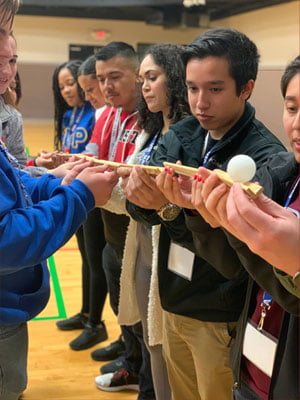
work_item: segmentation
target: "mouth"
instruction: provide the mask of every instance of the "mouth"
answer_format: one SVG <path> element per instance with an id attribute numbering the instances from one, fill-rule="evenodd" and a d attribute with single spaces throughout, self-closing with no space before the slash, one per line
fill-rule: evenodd
<path id="1" fill-rule="evenodd" d="M 198 114 L 196 115 L 198 120 L 203 122 L 209 120 L 213 118 L 211 115 L 202 114 Z"/>

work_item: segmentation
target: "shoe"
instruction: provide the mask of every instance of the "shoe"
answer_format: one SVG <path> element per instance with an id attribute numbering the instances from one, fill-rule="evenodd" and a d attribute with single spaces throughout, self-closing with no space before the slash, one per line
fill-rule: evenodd
<path id="1" fill-rule="evenodd" d="M 114 373 L 110 373 L 103 375 L 101 375 L 95 378 L 96 387 L 101 390 L 105 391 L 114 392 L 125 390 L 132 390 L 139 391 L 139 382 L 138 375 L 126 370 L 125 368 L 121 368 L 113 374 Z"/>
<path id="2" fill-rule="evenodd" d="M 71 349 L 76 350 L 82 350 L 87 349 L 95 345 L 96 344 L 101 342 L 107 340 L 108 336 L 107 333 L 106 328 L 103 322 L 102 322 L 100 327 L 87 323 L 82 333 L 75 339 L 69 343 Z"/>
<path id="3" fill-rule="evenodd" d="M 113 373 L 120 369 L 125 367 L 125 360 L 124 356 L 121 356 L 107 364 L 103 365 L 100 369 L 101 374 Z"/>
<path id="4" fill-rule="evenodd" d="M 57 327 L 61 330 L 69 330 L 84 329 L 86 324 L 89 318 L 81 313 L 79 313 L 67 319 L 61 321 L 57 321 L 56 323 Z"/>
<path id="5" fill-rule="evenodd" d="M 121 337 L 116 341 L 111 343 L 109 346 L 95 350 L 91 353 L 91 356 L 93 360 L 98 361 L 108 361 L 116 359 L 118 357 L 124 353 L 125 349 L 125 345 L 121 338 Z"/>

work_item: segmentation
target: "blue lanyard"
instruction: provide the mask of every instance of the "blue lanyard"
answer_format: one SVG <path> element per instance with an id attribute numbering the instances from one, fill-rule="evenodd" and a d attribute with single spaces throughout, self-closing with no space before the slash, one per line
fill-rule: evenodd
<path id="1" fill-rule="evenodd" d="M 299 177 L 294 185 L 287 198 L 285 202 L 284 206 L 286 209 L 289 205 L 299 184 L 300 182 L 300 177 Z"/>
<path id="2" fill-rule="evenodd" d="M 216 146 L 217 143 L 216 143 L 206 152 L 206 151 L 208 145 L 210 135 L 208 131 L 207 133 L 204 142 L 202 153 L 202 157 L 200 158 L 203 158 L 202 166 L 206 167 L 208 160 L 212 152 Z M 206 153 L 205 155 L 205 151 Z"/>
<path id="3" fill-rule="evenodd" d="M 148 162 L 150 158 L 150 156 L 155 145 L 160 134 L 160 132 L 158 132 L 152 139 L 150 143 L 141 155 L 141 157 L 140 161 L 139 161 L 141 165 L 146 165 Z"/>

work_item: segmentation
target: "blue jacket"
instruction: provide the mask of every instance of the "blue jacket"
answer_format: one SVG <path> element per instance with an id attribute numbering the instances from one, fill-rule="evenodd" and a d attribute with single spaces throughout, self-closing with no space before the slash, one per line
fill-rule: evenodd
<path id="1" fill-rule="evenodd" d="M 48 173 L 40 178 L 31 178 L 28 174 L 12 167 L 0 145 L 0 325 L 18 323 L 30 320 L 42 310 L 47 303 L 50 291 L 49 284 L 49 274 L 45 260 L 65 243 L 66 243 L 85 219 L 87 214 L 94 206 L 94 198 L 89 189 L 80 180 L 75 180 L 68 186 L 60 186 L 61 180 Z M 26 201 L 27 194 L 30 200 Z"/>

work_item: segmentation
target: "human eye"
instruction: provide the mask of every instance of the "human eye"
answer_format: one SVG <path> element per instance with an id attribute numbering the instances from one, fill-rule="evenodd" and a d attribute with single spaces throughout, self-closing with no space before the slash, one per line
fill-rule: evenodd
<path id="1" fill-rule="evenodd" d="M 11 65 L 15 65 L 17 63 L 17 59 L 15 58 L 13 58 L 9 60 L 9 62 Z"/>
<path id="2" fill-rule="evenodd" d="M 192 85 L 187 85 L 187 88 L 188 92 L 194 93 L 197 92 L 197 87 Z"/>
<path id="3" fill-rule="evenodd" d="M 152 74 L 153 75 L 149 75 L 148 79 L 152 82 L 155 82 L 157 80 L 157 76 Z"/>
<path id="4" fill-rule="evenodd" d="M 298 107 L 299 109 L 298 105 L 293 102 L 289 101 L 285 103 L 285 108 L 288 112 L 292 114 L 293 113 L 297 113 L 298 111 Z"/>
<path id="5" fill-rule="evenodd" d="M 219 87 L 212 87 L 211 89 L 210 87 L 210 92 L 213 93 L 220 93 L 223 89 Z"/>

